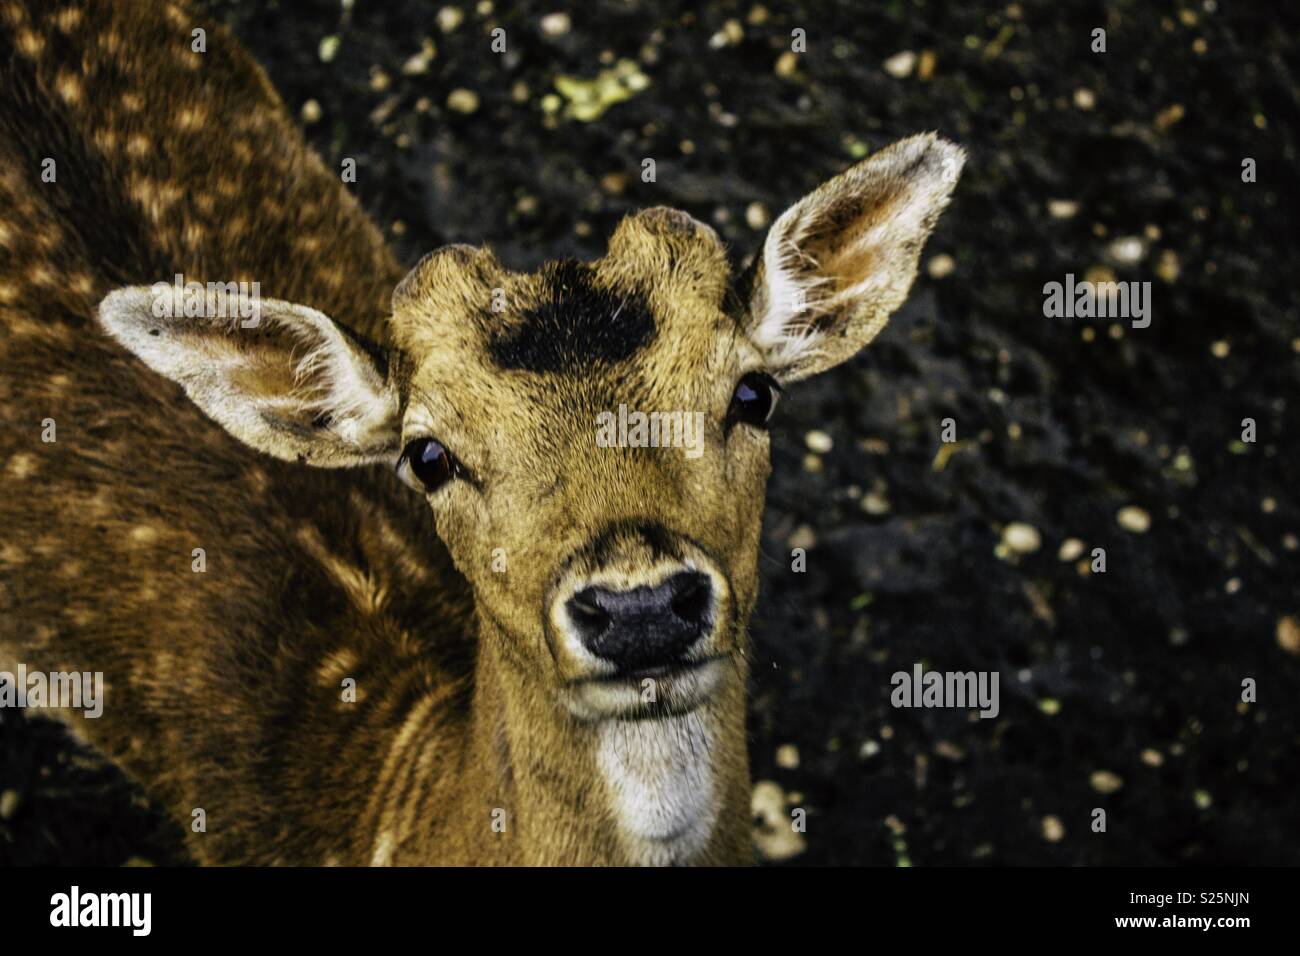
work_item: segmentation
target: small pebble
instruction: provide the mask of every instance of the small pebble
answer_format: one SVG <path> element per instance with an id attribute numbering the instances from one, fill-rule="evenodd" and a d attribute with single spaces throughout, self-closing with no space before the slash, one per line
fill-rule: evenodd
<path id="1" fill-rule="evenodd" d="M 1276 628 L 1276 639 L 1280 648 L 1293 655 L 1300 655 L 1300 623 L 1295 616 L 1284 616 L 1278 620 Z"/>
<path id="2" fill-rule="evenodd" d="M 782 813 L 786 803 L 784 790 L 776 783 L 772 781 L 755 781 L 751 797 L 751 804 L 755 816 L 766 816 L 768 812 Z"/>
<path id="3" fill-rule="evenodd" d="M 1041 830 L 1043 838 L 1048 842 L 1052 843 L 1056 843 L 1063 839 L 1065 832 L 1064 827 L 1059 818 L 1053 815 L 1044 816 L 1041 822 Z"/>
<path id="4" fill-rule="evenodd" d="M 1078 109 L 1086 111 L 1094 109 L 1095 103 L 1095 94 L 1089 88 L 1079 88 L 1075 90 L 1073 97 L 1074 104 Z"/>
<path id="5" fill-rule="evenodd" d="M 953 761 L 962 761 L 965 757 L 965 751 L 959 746 L 947 740 L 940 740 L 935 744 L 934 749 L 935 754 L 945 759 Z"/>
<path id="6" fill-rule="evenodd" d="M 1154 119 L 1154 124 L 1157 130 L 1165 132 L 1184 118 L 1187 110 L 1180 104 L 1173 104 L 1159 112 Z"/>
<path id="7" fill-rule="evenodd" d="M 544 15 L 539 23 L 543 34 L 553 37 L 563 36 L 571 31 L 571 18 L 568 13 L 558 12 Z"/>
<path id="8" fill-rule="evenodd" d="M 427 73 L 431 61 L 436 54 L 436 49 L 432 41 L 425 39 L 421 50 L 406 60 L 402 67 L 401 73 L 409 76 Z"/>
<path id="9" fill-rule="evenodd" d="M 21 803 L 21 796 L 18 791 L 11 789 L 7 789 L 0 793 L 0 819 L 7 820 L 11 819 L 16 813 Z"/>
<path id="10" fill-rule="evenodd" d="M 620 195 L 625 191 L 628 181 L 626 174 L 619 172 L 605 174 L 600 180 L 601 188 L 606 192 L 612 195 Z"/>
<path id="11" fill-rule="evenodd" d="M 1141 261 L 1145 254 L 1145 243 L 1141 238 L 1133 236 L 1117 237 L 1106 246 L 1106 254 L 1111 260 L 1120 265 L 1134 265 Z"/>
<path id="12" fill-rule="evenodd" d="M 1076 538 L 1069 538 L 1062 543 L 1058 551 L 1058 559 L 1065 562 L 1073 561 L 1080 557 L 1083 553 L 1085 548 L 1084 542 Z"/>
<path id="13" fill-rule="evenodd" d="M 1080 204 L 1075 200 L 1053 199 L 1048 201 L 1048 209 L 1049 213 L 1053 218 L 1062 219 L 1069 219 L 1074 217 L 1080 209 Z"/>
<path id="14" fill-rule="evenodd" d="M 770 221 L 770 215 L 766 206 L 760 202 L 752 202 L 747 206 L 745 214 L 746 224 L 752 229 L 757 231 L 766 228 Z"/>
<path id="15" fill-rule="evenodd" d="M 322 109 L 318 101 L 314 99 L 310 99 L 303 104 L 300 114 L 303 122 L 308 125 L 316 123 L 321 119 L 322 113 Z"/>
<path id="16" fill-rule="evenodd" d="M 928 81 L 933 77 L 937 63 L 937 57 L 933 50 L 927 49 L 922 52 L 920 56 L 917 70 L 918 78 L 924 81 Z"/>
<path id="17" fill-rule="evenodd" d="M 860 501 L 860 509 L 867 514 L 878 516 L 888 514 L 892 508 L 887 496 L 874 490 L 863 495 Z"/>
<path id="18" fill-rule="evenodd" d="M 816 546 L 816 535 L 813 529 L 808 525 L 802 524 L 793 532 L 787 540 L 787 546 L 792 549 L 797 548 L 802 548 L 806 550 L 810 550 Z"/>
<path id="19" fill-rule="evenodd" d="M 775 66 L 775 72 L 777 76 L 784 78 L 788 78 L 794 75 L 797 69 L 798 61 L 798 54 L 788 50 L 777 59 Z"/>
<path id="20" fill-rule="evenodd" d="M 744 32 L 743 25 L 737 20 L 733 18 L 726 21 L 721 29 L 710 38 L 709 46 L 714 49 L 718 49 L 739 44 L 744 39 Z"/>
<path id="21" fill-rule="evenodd" d="M 1112 772 L 1105 770 L 1099 770 L 1092 773 L 1090 777 L 1090 784 L 1095 791 L 1104 794 L 1108 794 L 1118 791 L 1123 785 L 1122 778 Z"/>
<path id="22" fill-rule="evenodd" d="M 447 107 L 455 111 L 465 114 L 473 114 L 479 108 L 479 97 L 475 92 L 461 87 L 452 91 L 447 98 Z"/>
<path id="23" fill-rule="evenodd" d="M 321 39 L 318 49 L 318 54 L 321 61 L 327 63 L 331 62 L 336 56 L 340 43 L 340 37 L 333 35 L 329 35 Z"/>
<path id="24" fill-rule="evenodd" d="M 755 821 L 753 831 L 753 841 L 761 856 L 769 860 L 785 860 L 804 852 L 806 845 L 805 837 L 794 829 L 786 795 L 780 785 L 772 781 L 756 781 L 751 796 L 751 818 Z"/>
<path id="25" fill-rule="evenodd" d="M 1037 529 L 1027 523 L 1019 522 L 1012 522 L 1003 529 L 1002 536 L 1002 542 L 1009 551 L 1018 554 L 1027 554 L 1037 551 L 1041 545 L 1041 537 Z"/>
<path id="26" fill-rule="evenodd" d="M 437 22 L 439 27 L 443 32 L 448 33 L 453 31 L 458 28 L 463 21 L 464 17 L 463 13 L 459 8 L 450 6 L 441 8 L 437 15 Z"/>
<path id="27" fill-rule="evenodd" d="M 1149 514 L 1142 508 L 1130 505 L 1120 509 L 1116 517 L 1118 524 L 1125 530 L 1139 534 L 1144 533 L 1149 530 L 1151 522 Z"/>
<path id="28" fill-rule="evenodd" d="M 786 769 L 794 769 L 798 768 L 800 761 L 799 752 L 797 746 L 792 744 L 785 744 L 777 748 L 775 759 L 777 766 Z"/>
<path id="29" fill-rule="evenodd" d="M 927 264 L 927 274 L 934 279 L 941 279 L 951 274 L 956 268 L 955 259 L 950 255 L 944 253 L 931 257 Z"/>
<path id="30" fill-rule="evenodd" d="M 1163 250 L 1158 257 L 1155 268 L 1156 275 L 1163 281 L 1169 284 L 1177 283 L 1180 273 L 1180 262 L 1176 253 L 1172 250 Z"/>
<path id="31" fill-rule="evenodd" d="M 1142 751 L 1141 756 L 1142 762 L 1148 766 L 1154 767 L 1158 767 L 1162 765 L 1164 761 L 1164 757 L 1159 751 L 1152 748 L 1147 748 Z"/>
<path id="32" fill-rule="evenodd" d="M 917 59 L 916 53 L 910 51 L 902 51 L 886 60 L 883 65 L 886 72 L 895 78 L 902 79 L 910 75 L 914 69 Z"/>
<path id="33" fill-rule="evenodd" d="M 808 432 L 805 436 L 805 442 L 808 449 L 813 452 L 819 454 L 824 454 L 829 452 L 833 447 L 833 440 L 830 435 L 823 431 L 817 430 L 813 430 Z"/>

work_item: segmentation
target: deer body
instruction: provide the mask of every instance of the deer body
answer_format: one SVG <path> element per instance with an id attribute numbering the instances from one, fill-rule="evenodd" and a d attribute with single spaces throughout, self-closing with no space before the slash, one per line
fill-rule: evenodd
<path id="1" fill-rule="evenodd" d="M 190 843 L 200 860 L 368 861 L 366 835 L 338 822 L 339 802 L 375 787 L 375 752 L 396 735 L 421 681 L 438 682 L 441 657 L 452 680 L 467 678 L 473 638 L 470 597 L 435 539 L 394 531 L 426 518 L 395 479 L 370 486 L 352 472 L 299 469 L 251 452 L 182 398 L 177 387 L 129 361 L 94 325 L 97 304 L 112 288 L 181 273 L 189 278 L 258 281 L 266 292 L 347 315 L 361 327 L 384 315 L 390 290 L 402 274 L 375 229 L 329 170 L 305 148 L 261 70 L 220 30 L 185 9 L 141 4 L 50 4 L 0 3 L 0 214 L 0 331 L 5 523 L 0 550 L 0 670 L 20 661 L 49 670 L 87 666 L 106 673 L 108 715 L 75 728 L 174 807 L 188 832 L 191 809 L 204 807 L 213 825 Z M 341 709 L 318 725 L 289 702 L 311 687 L 368 671 L 389 695 L 381 715 Z M 419 674 L 387 652 L 418 641 L 433 649 Z M 402 614 L 425 616 L 432 606 L 446 625 L 439 632 L 410 635 Z M 360 611 L 372 587 L 389 590 L 382 616 Z M 278 820 L 296 820 L 314 845 L 297 847 Z M 210 31 L 207 53 L 191 52 L 190 31 L 197 25 Z M 56 422 L 57 441 L 42 444 L 39 425 L 47 417 Z M 41 161 L 55 158 L 57 181 L 41 183 Z M 193 572 L 193 548 L 206 550 L 207 572 Z M 224 130 L 220 151 L 205 148 L 210 130 Z M 335 255 L 357 265 L 335 269 Z"/>
<path id="2" fill-rule="evenodd" d="M 832 182 L 781 218 L 752 274 L 736 287 L 712 229 L 660 209 L 628 218 L 597 264 L 561 263 L 530 276 L 506 271 L 486 251 L 450 246 L 405 275 L 335 173 L 308 150 L 261 70 L 225 31 L 180 3 L 0 2 L 0 670 L 103 671 L 106 687 L 102 718 L 48 711 L 127 770 L 170 810 L 201 863 L 466 864 L 734 863 L 749 860 L 745 623 L 753 604 L 767 437 L 729 397 L 741 374 L 793 381 L 853 354 L 907 294 L 921 244 L 952 189 L 946 170 L 961 154 L 934 138 L 912 140 Z M 595 449 L 595 416 L 630 397 L 643 408 L 709 408 L 712 454 L 693 462 L 671 449 Z M 201 318 L 156 309 L 174 275 L 202 283 L 258 282 L 261 319 L 252 329 L 224 319 L 219 294 Z M 813 306 L 794 320 L 777 300 L 796 287 Z M 499 318 L 486 306 L 497 289 L 513 306 Z M 206 53 L 191 50 L 195 27 L 207 30 Z"/>

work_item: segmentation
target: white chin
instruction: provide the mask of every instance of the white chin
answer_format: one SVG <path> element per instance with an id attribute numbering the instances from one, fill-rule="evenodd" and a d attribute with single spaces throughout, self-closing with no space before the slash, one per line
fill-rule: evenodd
<path id="1" fill-rule="evenodd" d="M 627 861 L 639 865 L 670 865 L 693 863 L 706 846 L 717 820 L 716 772 L 713 763 L 718 732 L 718 719 L 702 707 L 690 712 L 655 720 L 607 720 L 599 724 L 596 757 Z"/>

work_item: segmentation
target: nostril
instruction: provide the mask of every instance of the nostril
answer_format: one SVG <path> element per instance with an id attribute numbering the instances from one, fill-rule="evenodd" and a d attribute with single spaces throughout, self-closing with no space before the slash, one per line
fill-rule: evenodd
<path id="1" fill-rule="evenodd" d="M 610 614 L 596 604 L 594 596 L 588 593 L 591 588 L 572 597 L 565 605 L 570 618 L 585 639 L 589 640 L 598 636 L 607 630 L 612 620 Z"/>
<path id="2" fill-rule="evenodd" d="M 704 622 L 711 604 L 711 583 L 708 577 L 702 574 L 693 573 L 679 576 L 673 580 L 676 592 L 671 605 L 673 613 L 680 619 L 688 624 L 698 626 Z"/>

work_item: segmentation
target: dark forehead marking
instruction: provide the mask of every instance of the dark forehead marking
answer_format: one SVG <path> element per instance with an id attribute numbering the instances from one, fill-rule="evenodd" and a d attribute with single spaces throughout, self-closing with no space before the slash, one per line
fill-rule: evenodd
<path id="1" fill-rule="evenodd" d="M 541 289 L 538 302 L 507 326 L 489 334 L 489 354 L 499 368 L 547 373 L 578 372 L 595 364 L 613 364 L 627 359 L 655 338 L 656 324 L 645 298 L 637 294 L 617 292 L 598 284 L 591 265 L 571 260 L 564 260 L 546 265 L 541 274 Z"/>

